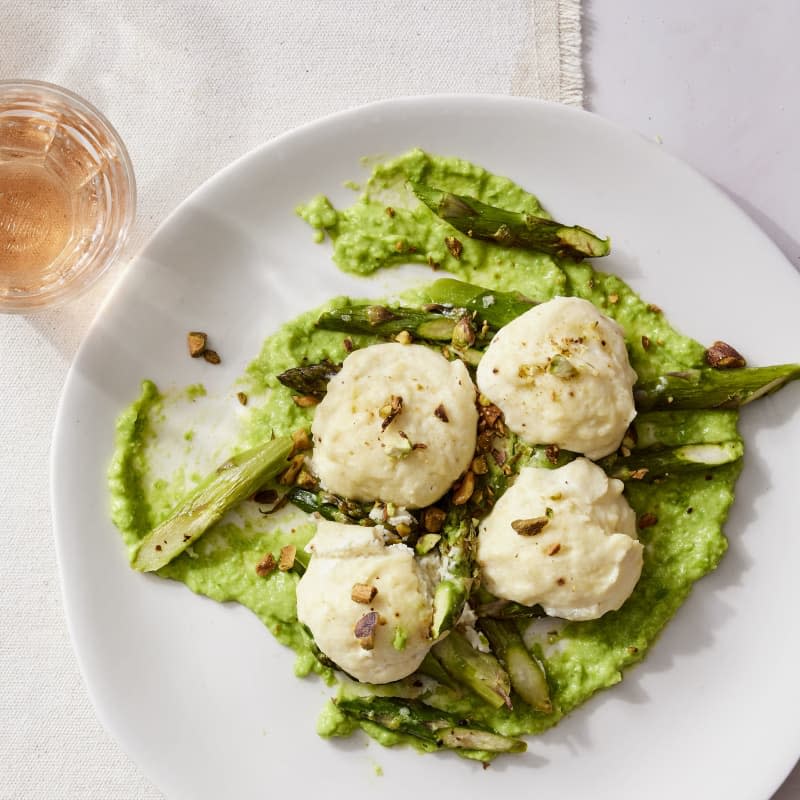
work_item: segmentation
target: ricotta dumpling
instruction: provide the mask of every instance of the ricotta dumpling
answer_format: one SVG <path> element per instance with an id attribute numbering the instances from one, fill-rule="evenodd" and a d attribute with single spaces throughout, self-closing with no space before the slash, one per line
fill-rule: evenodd
<path id="1" fill-rule="evenodd" d="M 552 444 L 594 459 L 607 455 L 618 448 L 635 413 L 632 388 L 637 377 L 629 362 L 622 329 L 587 300 L 570 297 L 557 297 L 531 309 L 501 329 L 492 340 L 477 369 L 477 382 L 479 391 L 502 410 L 508 427 L 525 441 L 532 444 Z"/>
<path id="2" fill-rule="evenodd" d="M 512 486 L 501 497 L 487 517 L 480 523 L 477 558 L 485 587 L 498 597 L 527 605 L 541 604 L 548 615 L 574 620 L 595 619 L 610 611 L 619 609 L 632 592 L 641 574 L 644 548 L 637 539 L 635 514 L 622 494 L 623 482 L 608 477 L 602 469 L 588 459 L 579 458 L 558 469 L 524 467 Z"/>
<path id="3" fill-rule="evenodd" d="M 477 414 L 475 388 L 464 364 L 459 360 L 450 362 L 437 352 L 423 346 L 389 343 L 374 345 L 351 353 L 344 361 L 341 371 L 329 382 L 327 394 L 316 410 L 312 428 L 314 445 L 313 466 L 324 489 L 348 498 L 366 501 L 380 500 L 409 508 L 421 508 L 437 501 L 470 464 L 476 445 Z"/>
<path id="4" fill-rule="evenodd" d="M 341 668 L 359 681 L 379 684 L 399 680 L 415 671 L 431 648 L 432 599 L 429 586 L 409 547 L 402 544 L 384 545 L 382 528 L 342 524 L 323 520 L 319 522 L 316 534 L 307 547 L 312 556 L 308 567 L 296 588 L 298 619 L 309 628 L 319 648 Z"/>

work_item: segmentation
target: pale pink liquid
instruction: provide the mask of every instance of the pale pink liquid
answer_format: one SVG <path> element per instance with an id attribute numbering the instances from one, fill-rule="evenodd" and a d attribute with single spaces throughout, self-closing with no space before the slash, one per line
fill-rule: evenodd
<path id="1" fill-rule="evenodd" d="M 132 217 L 135 190 L 128 160 L 112 128 L 89 107 L 56 87 L 34 84 L 8 88 L 4 97 L 0 83 L 0 310 L 23 310 L 57 302 L 86 285 L 108 265 L 124 239 Z"/>

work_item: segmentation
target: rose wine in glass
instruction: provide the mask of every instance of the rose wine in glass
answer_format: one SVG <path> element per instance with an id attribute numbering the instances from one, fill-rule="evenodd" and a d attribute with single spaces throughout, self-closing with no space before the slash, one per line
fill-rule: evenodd
<path id="1" fill-rule="evenodd" d="M 81 290 L 105 270 L 119 250 L 132 220 L 135 203 L 135 186 L 127 152 L 110 124 L 86 102 L 60 88 L 33 82 L 0 82 L 0 311 L 23 311 L 57 303 Z"/>

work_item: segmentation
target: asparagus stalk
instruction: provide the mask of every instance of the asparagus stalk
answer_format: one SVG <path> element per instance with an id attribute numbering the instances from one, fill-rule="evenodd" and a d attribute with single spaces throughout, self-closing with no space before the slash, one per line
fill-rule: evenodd
<path id="1" fill-rule="evenodd" d="M 363 513 L 352 516 L 344 510 L 348 505 L 347 501 L 330 494 L 306 489 L 299 487 L 292 487 L 287 493 L 288 500 L 302 510 L 308 513 L 318 513 L 325 519 L 346 524 L 353 524 L 368 516 L 368 510 L 362 510 Z"/>
<path id="2" fill-rule="evenodd" d="M 800 378 L 800 364 L 786 364 L 773 366 L 724 370 L 710 369 L 695 369 L 668 373 L 648 382 L 638 384 L 633 391 L 638 410 L 645 411 L 657 408 L 684 409 L 737 408 L 778 390 L 789 382 Z"/>
<path id="3" fill-rule="evenodd" d="M 484 618 L 504 620 L 532 618 L 546 616 L 540 605 L 526 606 L 496 597 L 483 587 L 479 587 L 473 595 L 472 605 L 478 618 Z"/>
<path id="4" fill-rule="evenodd" d="M 725 371 L 708 368 L 667 373 L 651 381 L 640 383 L 633 389 L 637 411 L 644 412 L 656 409 L 693 410 L 714 410 L 738 408 L 777 391 L 789 382 L 800 379 L 800 363 L 770 366 L 734 369 Z M 330 377 L 341 367 L 323 362 L 297 367 L 282 374 L 278 379 L 302 392 L 313 385 L 315 393 L 323 392 Z M 482 353 L 473 346 L 464 350 L 453 348 L 453 353 L 475 365 Z M 544 447 L 536 449 L 535 455 L 538 460 L 546 454 Z M 323 367 L 331 372 L 325 379 Z M 342 321 L 341 330 L 345 330 L 346 321 Z M 287 376 L 292 373 L 291 381 Z"/>
<path id="5" fill-rule="evenodd" d="M 487 322 L 493 329 L 499 329 L 532 308 L 537 303 L 518 292 L 504 292 L 488 289 L 454 279 L 439 279 L 426 289 L 426 297 L 430 303 L 445 308 L 464 309 L 476 315 L 479 320 Z"/>
<path id="6" fill-rule="evenodd" d="M 471 516 L 461 506 L 452 508 L 449 512 L 442 530 L 442 537 L 439 546 L 442 562 L 442 573 L 445 577 L 436 586 L 433 601 L 433 616 L 431 635 L 435 640 L 443 633 L 453 628 L 461 615 L 470 593 L 476 573 L 476 565 L 474 557 L 476 532 Z"/>
<path id="7" fill-rule="evenodd" d="M 366 334 L 393 337 L 405 330 L 419 338 L 434 341 L 451 341 L 456 326 L 463 313 L 455 313 L 451 310 L 444 310 L 440 313 L 429 312 L 407 307 L 396 307 L 390 308 L 381 305 L 362 303 L 348 303 L 340 307 L 322 314 L 316 324 L 317 328 L 359 334 Z"/>
<path id="8" fill-rule="evenodd" d="M 493 242 L 502 246 L 523 248 L 558 256 L 566 256 L 578 259 L 608 255 L 610 249 L 609 239 L 602 239 L 589 230 L 580 226 L 566 226 L 561 223 L 531 214 L 508 211 L 485 204 L 472 197 L 453 194 L 419 183 L 411 183 L 411 188 L 415 195 L 435 214 L 458 230 L 470 237 Z"/>
<path id="9" fill-rule="evenodd" d="M 339 698 L 336 702 L 340 710 L 352 717 L 372 722 L 390 730 L 406 734 L 442 748 L 461 750 L 484 751 L 490 754 L 501 753 L 517 753 L 526 751 L 525 741 L 503 736 L 479 728 L 465 727 L 457 716 L 425 705 L 419 702 L 372 696 L 365 697 Z"/>
<path id="10" fill-rule="evenodd" d="M 181 553 L 219 520 L 227 511 L 257 490 L 287 467 L 287 458 L 292 449 L 293 439 L 286 435 L 233 456 L 221 465 L 179 502 L 168 518 L 151 531 L 141 542 L 132 564 L 135 569 L 147 572 L 163 567 Z"/>
<path id="11" fill-rule="evenodd" d="M 623 480 L 651 480 L 672 474 L 701 471 L 733 462 L 742 457 L 744 450 L 741 440 L 733 440 L 728 442 L 691 444 L 662 450 L 642 451 L 634 451 L 630 456 L 624 457 L 613 454 L 598 462 L 611 477 Z"/>
<path id="12" fill-rule="evenodd" d="M 473 691 L 493 708 L 499 709 L 504 705 L 511 708 L 509 675 L 493 655 L 476 650 L 462 634 L 454 630 L 432 648 L 432 652 L 452 678 Z"/>
<path id="13" fill-rule="evenodd" d="M 341 364 L 334 364 L 329 361 L 324 361 L 319 363 L 305 365 L 290 369 L 278 375 L 278 379 L 282 384 L 304 396 L 310 396 L 320 399 L 327 393 L 328 382 L 341 370 Z"/>
<path id="14" fill-rule="evenodd" d="M 433 679 L 452 690 L 460 692 L 460 685 L 453 680 L 433 654 L 429 651 L 416 671 Z"/>
<path id="15" fill-rule="evenodd" d="M 549 689 L 543 668 L 531 655 L 526 647 L 518 630 L 513 622 L 485 618 L 478 621 L 479 628 L 487 637 L 496 656 L 507 669 L 513 689 L 531 706 L 542 713 L 548 714 L 552 712 L 553 708 L 549 693 Z"/>
<path id="16" fill-rule="evenodd" d="M 694 410 L 663 411 L 641 412 L 632 424 L 630 433 L 623 442 L 629 449 L 640 450 L 656 447 L 677 447 L 688 444 L 709 443 L 718 443 L 739 439 L 737 429 L 738 413 L 734 410 L 704 410 L 702 414 Z"/>

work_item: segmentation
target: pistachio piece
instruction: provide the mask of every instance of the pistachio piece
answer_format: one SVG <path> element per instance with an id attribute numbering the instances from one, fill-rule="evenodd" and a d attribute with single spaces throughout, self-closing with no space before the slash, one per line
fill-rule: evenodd
<path id="1" fill-rule="evenodd" d="M 432 506 L 425 509 L 422 513 L 421 518 L 422 526 L 428 533 L 438 533 L 442 529 L 446 516 L 446 512 L 436 506 Z"/>
<path id="2" fill-rule="evenodd" d="M 456 260 L 460 260 L 463 250 L 463 244 L 455 236 L 449 236 L 444 239 L 445 245 L 450 253 Z"/>
<path id="3" fill-rule="evenodd" d="M 266 577 L 276 568 L 276 562 L 274 556 L 269 552 L 256 566 L 255 570 L 257 575 L 261 577 Z"/>
<path id="4" fill-rule="evenodd" d="M 533 536 L 538 534 L 546 527 L 549 522 L 549 516 L 543 516 L 534 518 L 512 520 L 511 526 L 519 535 L 528 536 Z"/>
<path id="5" fill-rule="evenodd" d="M 294 564 L 296 556 L 296 546 L 292 545 L 287 545 L 282 547 L 279 555 L 278 566 L 279 570 L 284 571 L 290 570 Z"/>
<path id="6" fill-rule="evenodd" d="M 712 367 L 716 369 L 725 369 L 742 368 L 746 366 L 746 362 L 743 356 L 730 345 L 722 341 L 715 341 L 705 352 L 705 358 L 707 363 Z"/>
<path id="7" fill-rule="evenodd" d="M 381 427 L 381 431 L 385 431 L 394 419 L 401 413 L 403 405 L 403 397 L 392 395 L 388 403 L 382 406 L 379 411 L 379 414 L 382 419 Z"/>
<path id="8" fill-rule="evenodd" d="M 562 355 L 556 354 L 551 358 L 548 370 L 553 376 L 563 379 L 569 379 L 577 375 L 578 371 L 569 359 Z"/>
<path id="9" fill-rule="evenodd" d="M 452 335 L 452 343 L 454 347 L 461 349 L 467 348 L 474 344 L 476 337 L 476 333 L 471 321 L 468 316 L 462 316 L 454 327 Z"/>
<path id="10" fill-rule="evenodd" d="M 415 546 L 415 551 L 418 556 L 422 556 L 428 553 L 436 547 L 441 540 L 441 535 L 434 533 L 427 533 L 419 538 Z"/>
<path id="11" fill-rule="evenodd" d="M 355 602 L 365 604 L 370 603 L 378 593 L 377 588 L 369 584 L 357 583 L 353 585 L 351 592 L 351 599 Z"/>
<path id="12" fill-rule="evenodd" d="M 293 485 L 303 466 L 305 458 L 301 453 L 292 458 L 289 466 L 279 478 L 279 482 L 281 485 L 288 486 Z"/>
<path id="13" fill-rule="evenodd" d="M 374 648 L 376 629 L 379 622 L 379 616 L 377 612 L 372 611 L 363 615 L 357 622 L 354 627 L 354 635 L 359 641 L 360 646 L 365 650 L 371 650 Z"/>
<path id="14" fill-rule="evenodd" d="M 318 484 L 317 479 L 309 472 L 304 468 L 300 470 L 300 471 L 295 481 L 295 485 L 302 488 L 311 489 L 315 489 Z"/>
<path id="15" fill-rule="evenodd" d="M 315 406 L 321 401 L 316 397 L 312 395 L 295 396 L 292 397 L 293 402 L 299 407 L 306 408 Z"/>
<path id="16" fill-rule="evenodd" d="M 475 457 L 472 462 L 470 467 L 473 473 L 477 475 L 485 475 L 488 471 L 488 465 L 486 459 L 484 455 L 480 455 Z"/>
<path id="17" fill-rule="evenodd" d="M 293 446 L 292 449 L 292 454 L 311 449 L 312 443 L 307 429 L 301 428 L 292 433 Z"/>
<path id="18" fill-rule="evenodd" d="M 396 319 L 396 315 L 384 306 L 377 305 L 366 308 L 366 313 L 367 319 L 370 325 L 376 325 Z"/>
<path id="19" fill-rule="evenodd" d="M 452 494 L 452 503 L 457 506 L 465 504 L 473 494 L 475 486 L 475 477 L 473 471 L 469 470 L 465 473 L 464 477 Z"/>
<path id="20" fill-rule="evenodd" d="M 188 349 L 191 357 L 196 358 L 202 356 L 206 348 L 207 342 L 207 333 L 196 331 L 188 332 L 187 339 Z"/>

